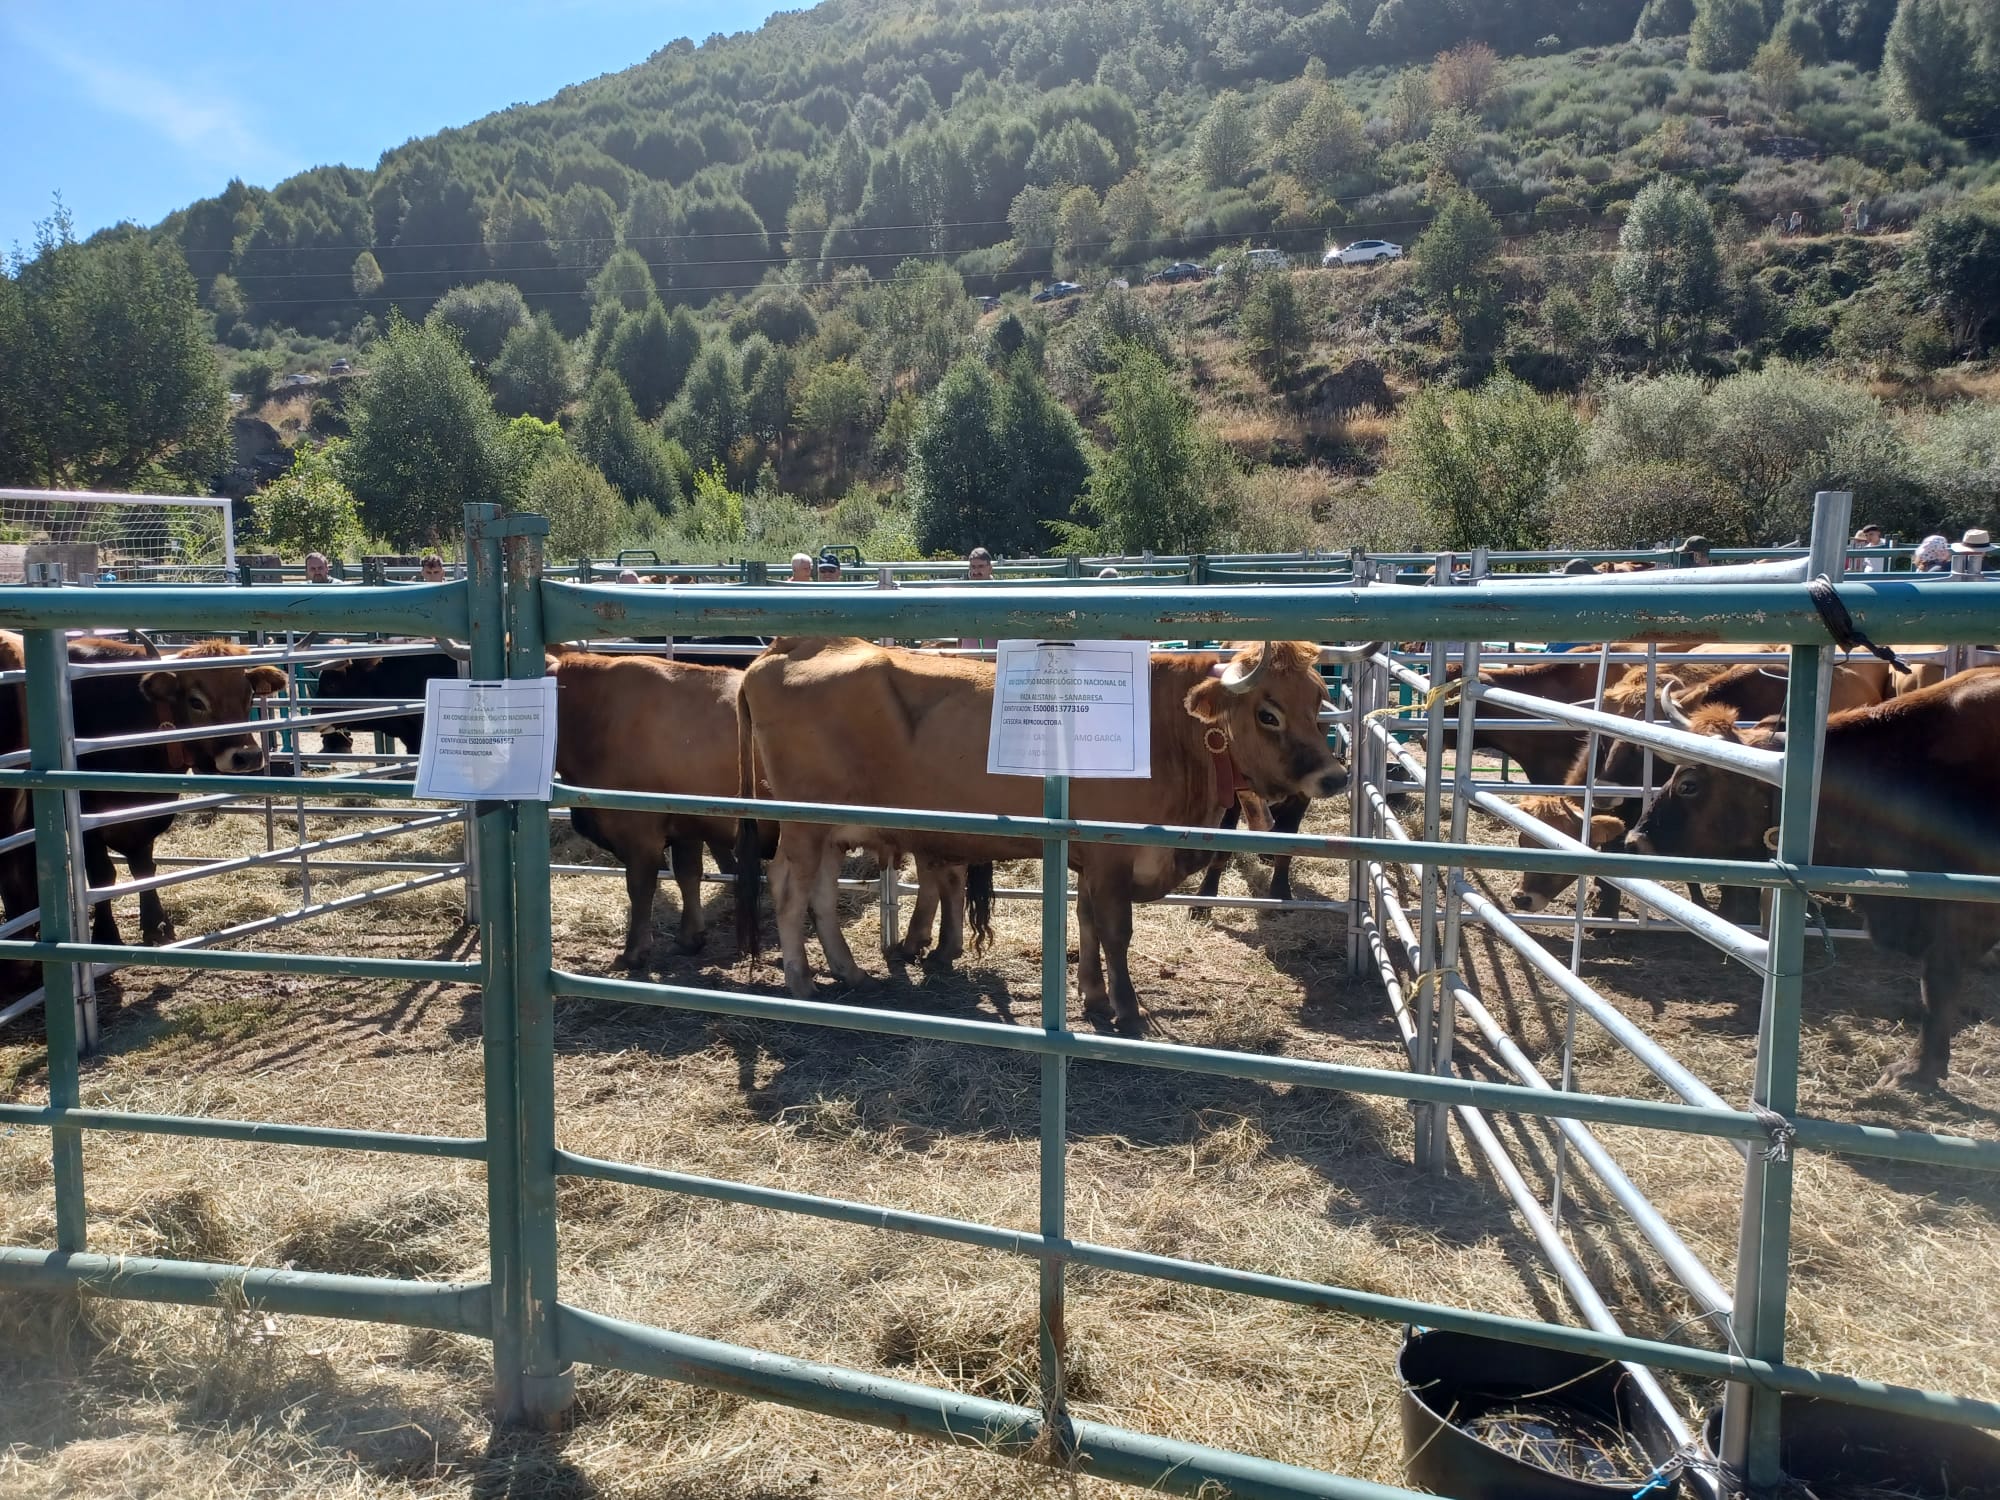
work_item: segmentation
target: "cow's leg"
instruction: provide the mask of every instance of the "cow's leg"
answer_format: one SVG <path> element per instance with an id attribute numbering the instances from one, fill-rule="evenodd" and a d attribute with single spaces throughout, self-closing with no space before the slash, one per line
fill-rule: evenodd
<path id="1" fill-rule="evenodd" d="M 644 968 L 650 954 L 652 915 L 657 889 L 660 848 L 655 846 L 633 849 L 622 852 L 628 896 L 628 926 L 620 961 L 628 969 Z"/>
<path id="2" fill-rule="evenodd" d="M 811 998 L 813 987 L 812 971 L 805 951 L 805 931 L 809 905 L 809 880 L 801 878 L 801 871 L 816 872 L 820 857 L 821 835 L 811 825 L 787 823 L 781 829 L 777 850 L 770 867 L 770 884 L 787 988 L 795 998 Z"/>
<path id="3" fill-rule="evenodd" d="M 1079 879 L 1076 909 L 1079 953 L 1078 982 L 1086 1018 L 1108 1023 L 1114 1015 L 1104 976 L 1092 883 L 1087 879 Z"/>
<path id="4" fill-rule="evenodd" d="M 683 954 L 697 954 L 704 946 L 705 928 L 702 905 L 703 845 L 699 836 L 675 838 L 669 847 L 672 869 L 681 897 L 681 919 L 678 943 Z"/>
<path id="5" fill-rule="evenodd" d="M 1890 1065 L 1881 1076 L 1877 1087 L 1931 1088 L 1942 1082 L 1949 1069 L 1951 1039 L 1957 1024 L 1957 1003 L 1964 976 L 1965 955 L 1947 931 L 1927 954 L 1921 983 L 1922 1003 L 1921 1035 L 1917 1051 Z"/>
<path id="6" fill-rule="evenodd" d="M 173 942 L 177 936 L 174 926 L 166 914 L 159 890 L 146 890 L 139 895 L 142 941 L 148 946 L 163 946 Z M 157 873 L 153 844 L 149 841 L 127 852 L 129 868 L 136 879 L 149 879 Z"/>
<path id="7" fill-rule="evenodd" d="M 838 882 L 844 851 L 837 845 L 829 842 L 825 847 L 810 885 L 810 905 L 829 969 L 837 978 L 850 985 L 862 985 L 870 982 L 870 977 L 858 965 L 840 929 L 838 906 Z"/>
<path id="8" fill-rule="evenodd" d="M 939 877 L 941 868 L 918 855 L 915 862 L 918 892 L 902 937 L 890 947 L 886 955 L 892 962 L 905 963 L 915 962 L 930 948 L 941 896 Z"/>
<path id="9" fill-rule="evenodd" d="M 1230 863 L 1232 857 L 1224 851 L 1210 857 L 1197 893 L 1199 897 L 1212 898 L 1218 895 L 1220 879 Z M 1233 802 L 1225 811 L 1218 827 L 1224 831 L 1237 828 L 1241 815 L 1240 802 Z M 1212 908 L 1198 906 L 1190 909 L 1190 917 L 1195 920 L 1206 921 L 1212 918 Z"/>
<path id="10" fill-rule="evenodd" d="M 967 894 L 967 866 L 961 864 L 935 865 L 931 871 L 936 900 L 941 918 L 940 940 L 925 960 L 927 966 L 948 969 L 963 956 Z"/>
<path id="11" fill-rule="evenodd" d="M 93 832 L 85 835 L 84 848 L 86 879 L 89 886 L 102 888 L 115 884 L 116 876 L 109 849 L 101 834 Z M 92 905 L 90 921 L 91 939 L 93 943 L 116 945 L 123 943 L 110 900 L 99 900 Z"/>
<path id="12" fill-rule="evenodd" d="M 1121 881 L 1111 891 L 1100 889 L 1095 905 L 1098 937 L 1103 949 L 1109 980 L 1114 1026 L 1121 1032 L 1137 1035 L 1144 1029 L 1129 971 L 1129 951 L 1133 930 L 1133 909 L 1129 885 Z"/>
<path id="13" fill-rule="evenodd" d="M 1297 833 L 1310 806 L 1309 798 L 1295 796 L 1283 799 L 1272 807 L 1271 829 L 1275 832 L 1289 834 Z M 1294 899 L 1290 878 L 1293 857 L 1286 855 L 1277 855 L 1270 858 L 1272 873 L 1269 895 L 1273 900 L 1288 901 Z"/>

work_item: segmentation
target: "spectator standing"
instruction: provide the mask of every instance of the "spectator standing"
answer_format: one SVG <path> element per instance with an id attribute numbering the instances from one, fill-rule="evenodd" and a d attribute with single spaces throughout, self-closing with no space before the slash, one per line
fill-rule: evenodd
<path id="1" fill-rule="evenodd" d="M 1913 567 L 1916 572 L 1924 574 L 1948 574 L 1951 570 L 1951 547 L 1946 537 L 1941 534 L 1932 534 L 1923 538 L 1916 547 L 1913 559 Z"/>
<path id="2" fill-rule="evenodd" d="M 1696 535 L 1688 537 L 1682 545 L 1683 565 L 1689 567 L 1704 567 L 1712 565 L 1711 544 L 1705 536 Z"/>
<path id="3" fill-rule="evenodd" d="M 1967 530 L 1960 541 L 1951 544 L 1953 573 L 1977 579 L 1982 576 L 1984 558 L 1991 547 L 1990 535 L 1986 529 L 1973 528 Z"/>
<path id="4" fill-rule="evenodd" d="M 307 554 L 305 561 L 306 574 L 308 583 L 314 585 L 333 585 L 344 584 L 345 580 L 333 576 L 329 559 L 323 554 L 315 551 Z"/>
<path id="5" fill-rule="evenodd" d="M 790 582 L 806 583 L 814 581 L 814 561 L 810 555 L 803 552 L 793 554 L 790 563 Z"/>
<path id="6" fill-rule="evenodd" d="M 976 546 L 967 555 L 967 582 L 993 581 L 994 576 L 993 561 L 990 551 L 982 546 Z M 997 649 L 997 639 L 961 637 L 958 642 L 960 649 Z"/>
<path id="7" fill-rule="evenodd" d="M 441 583 L 447 581 L 444 561 L 441 554 L 433 552 L 423 556 L 420 561 L 420 581 L 424 583 Z"/>
<path id="8" fill-rule="evenodd" d="M 818 560 L 817 571 L 818 582 L 839 582 L 841 578 L 841 566 L 838 556 L 830 549 L 822 552 Z"/>
<path id="9" fill-rule="evenodd" d="M 1881 526 L 1870 523 L 1860 528 L 1854 535 L 1851 544 L 1853 548 L 1878 549 L 1887 547 L 1886 540 Z M 1887 560 L 1885 556 L 1859 558 L 1853 564 L 1851 570 L 1863 573 L 1878 573 L 1887 571 Z"/>

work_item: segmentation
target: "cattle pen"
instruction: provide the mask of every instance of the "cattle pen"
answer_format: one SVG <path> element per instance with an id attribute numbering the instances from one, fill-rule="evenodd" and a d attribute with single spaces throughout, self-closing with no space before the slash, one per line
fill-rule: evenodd
<path id="1" fill-rule="evenodd" d="M 373 632 L 466 640 L 475 679 L 541 677 L 548 642 L 747 634 L 1439 641 L 1413 666 L 1388 654 L 1339 683 L 1335 726 L 1356 760 L 1350 832 L 1287 834 L 1089 823 L 1068 818 L 1063 783 L 1050 781 L 1041 819 L 672 796 L 559 784 L 552 803 L 472 804 L 477 954 L 422 958 L 181 946 L 143 954 L 69 938 L 0 941 L 0 957 L 41 963 L 48 995 L 83 997 L 94 965 L 137 961 L 163 970 L 476 986 L 480 992 L 479 1129 L 440 1134 L 84 1106 L 85 1006 L 45 1006 L 47 1102 L 0 1104 L 0 1123 L 47 1132 L 52 1243 L 0 1249 L 0 1288 L 223 1306 L 262 1314 L 355 1319 L 490 1341 L 495 1415 L 532 1428 L 563 1420 L 579 1365 L 652 1376 L 1182 1494 L 1389 1496 L 1396 1487 L 1079 1416 L 1067 1307 L 1076 1282 L 1128 1277 L 1355 1318 L 1482 1336 L 1725 1386 L 1720 1458 L 1761 1489 L 1777 1480 L 1780 1396 L 1795 1395 L 1985 1427 L 2000 1427 L 2000 1401 L 1835 1374 L 1791 1357 L 1786 1338 L 1795 1158 L 1804 1152 L 1923 1166 L 1946 1176 L 2000 1170 L 2000 1141 L 1822 1117 L 1800 1109 L 1796 1069 L 1813 895 L 1897 890 L 1924 899 L 2000 902 L 2000 879 L 1811 864 L 1818 733 L 1825 720 L 1828 625 L 1804 580 L 1528 583 L 1495 580 L 1476 587 L 1091 585 L 1086 600 L 1052 583 L 962 591 L 805 591 L 729 586 L 645 590 L 545 577 L 538 520 L 477 509 L 468 519 L 468 578 L 444 585 L 341 589 L 0 589 L 0 624 L 25 632 L 28 765 L 0 777 L 31 792 L 43 934 L 77 934 L 85 900 L 74 793 L 111 792 L 298 799 L 295 778 L 74 771 L 66 728 L 64 630 L 110 623 L 193 632 Z M 661 810 L 1018 836 L 1043 843 L 1039 1018 L 1024 1026 L 589 974 L 558 965 L 551 923 L 550 815 L 563 808 Z M 1067 1180 L 1074 1066 L 1186 1075 L 1413 1106 L 1423 1164 L 1437 1170 L 1454 1121 L 1493 1170 L 1584 1315 L 1580 1325 L 1122 1246 L 1085 1235 Z M 691 1013 L 729 1025 L 780 1024 L 1034 1059 L 1039 1109 L 1034 1227 L 1012 1227 L 565 1150 L 556 1089 L 558 1003 Z M 1473 807 L 1505 819 L 1504 790 L 1480 783 L 1472 742 L 1482 691 L 1450 704 L 1438 679 L 1453 660 L 1475 676 L 1482 641 L 1563 637 L 1610 641 L 1691 636 L 1789 647 L 1788 750 L 1739 765 L 1783 792 L 1775 858 L 1760 864 L 1607 853 L 1546 837 L 1547 848 L 1496 847 L 1467 837 Z M 563 1295 L 563 1207 L 602 1185 L 765 1210 L 1019 1259 L 1036 1273 L 1034 1389 L 978 1395 L 632 1321 Z M 1067 845 L 1091 841 L 1332 860 L 1348 869 L 1348 960 L 1386 985 L 1408 1066 L 1364 1066 L 1071 1030 L 1067 1012 Z M 473 1278 L 349 1274 L 93 1250 L 85 1182 L 85 1139 L 132 1133 L 472 1164 L 483 1169 L 485 1275 Z M 1759 970 L 1763 988 L 1753 1090 L 1734 1104 L 1650 1042 L 1480 893 L 1473 876 L 1501 869 L 1616 882 L 1646 902 L 1669 880 L 1770 891 L 1771 918 L 1760 936 L 1690 920 Z M 1490 1118 L 1552 1123 L 1684 1282 L 1712 1336 L 1704 1342 L 1624 1332 L 1566 1256 L 1556 1219 L 1509 1172 Z M 1586 1016 L 1609 1026 L 1674 1098 L 1551 1086 L 1462 972 L 1471 925 L 1497 933 Z M 1742 1215 L 1734 1289 L 1726 1289 L 1620 1173 L 1592 1128 L 1731 1142 L 1742 1148 Z M 1838 595 L 1855 626 L 1878 641 L 1985 642 L 2000 617 L 2000 588 L 1877 578 L 1844 582 Z M 313 796 L 396 806 L 412 799 L 409 784 L 362 772 L 313 779 Z M 1475 1075 L 1453 1045 L 1461 1014 L 1510 1065 L 1513 1082 Z M 1684 1424 L 1685 1455 L 1662 1483 L 1712 1480 Z M 1421 834 L 1404 831 L 1387 799 L 1414 791 L 1425 799 Z M 1569 705 L 1532 708 L 1585 730 L 1611 731 Z M 1660 746 L 1688 757 L 1715 753 L 1657 726 Z M 1409 688 L 1420 718 L 1393 719 L 1396 686 Z M 1430 752 L 1418 762 L 1397 738 L 1413 731 Z M 1810 564 L 1838 576 L 1837 555 L 1822 548 Z M 458 864 L 418 878 L 462 879 Z"/>

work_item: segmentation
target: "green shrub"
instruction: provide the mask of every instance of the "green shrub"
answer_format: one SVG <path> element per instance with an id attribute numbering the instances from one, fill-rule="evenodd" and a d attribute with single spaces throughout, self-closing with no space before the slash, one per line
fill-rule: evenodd
<path id="1" fill-rule="evenodd" d="M 316 551 L 339 558 L 362 542 L 364 532 L 356 501 L 342 478 L 341 465 L 345 442 L 337 440 L 318 447 L 305 443 L 295 450 L 291 469 L 252 498 L 256 516 L 269 545 L 285 555 L 301 555 Z"/>
<path id="2" fill-rule="evenodd" d="M 1441 545 L 1452 547 L 1536 548 L 1545 544 L 1550 522 L 1548 503 L 1553 490 L 1573 476 L 1583 462 L 1583 433 L 1574 410 L 1565 400 L 1540 396 L 1512 377 L 1503 375 L 1472 391 L 1425 390 L 1409 405 L 1392 441 L 1388 481 L 1417 504 Z"/>
<path id="3" fill-rule="evenodd" d="M 1739 498 L 1724 491 L 1709 472 L 1690 464 L 1639 460 L 1594 466 L 1562 488 L 1551 513 L 1550 543 L 1558 548 L 1611 550 L 1641 548 L 1695 534 L 1706 536 L 1716 546 L 1744 545 L 1750 541 L 1750 510 Z"/>

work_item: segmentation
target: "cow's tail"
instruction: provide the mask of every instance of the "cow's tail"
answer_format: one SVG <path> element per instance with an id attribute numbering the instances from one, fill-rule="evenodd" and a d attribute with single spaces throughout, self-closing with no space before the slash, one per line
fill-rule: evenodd
<path id="1" fill-rule="evenodd" d="M 968 867 L 966 896 L 968 924 L 973 935 L 974 954 L 983 954 L 992 940 L 991 920 L 994 891 L 994 865 L 990 862 L 972 864 Z"/>
<path id="2" fill-rule="evenodd" d="M 734 881 L 738 948 L 741 955 L 755 959 L 758 951 L 760 889 L 762 882 L 762 842 L 757 820 L 754 816 L 740 817 L 736 844 Z M 738 742 L 739 798 L 748 799 L 755 797 L 756 775 L 753 723 L 747 684 L 739 684 L 736 702 Z"/>

